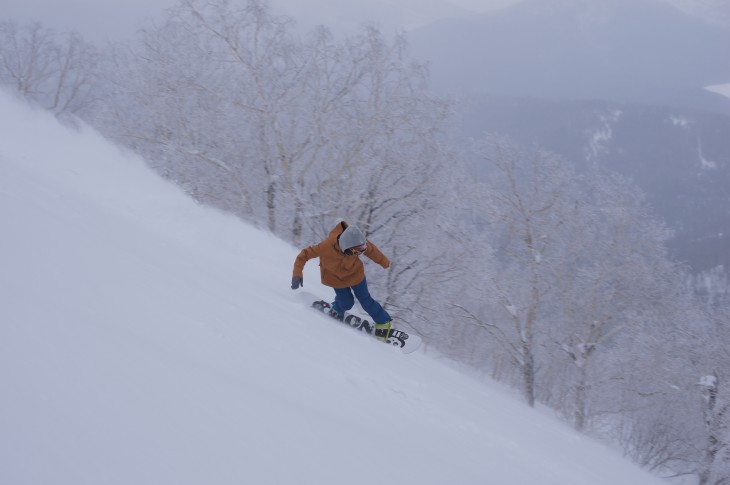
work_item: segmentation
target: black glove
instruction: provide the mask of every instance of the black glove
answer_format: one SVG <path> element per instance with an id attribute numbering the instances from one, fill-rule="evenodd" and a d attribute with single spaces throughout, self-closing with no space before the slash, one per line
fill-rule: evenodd
<path id="1" fill-rule="evenodd" d="M 298 289 L 301 285 L 303 288 L 303 277 L 299 277 L 296 276 L 292 277 L 292 281 L 291 288 L 294 290 Z"/>

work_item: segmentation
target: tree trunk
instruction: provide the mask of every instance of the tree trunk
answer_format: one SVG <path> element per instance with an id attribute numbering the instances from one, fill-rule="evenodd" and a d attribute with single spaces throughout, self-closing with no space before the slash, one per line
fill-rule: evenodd
<path id="1" fill-rule="evenodd" d="M 579 378 L 576 387 L 574 422 L 575 429 L 580 432 L 584 431 L 586 424 L 586 405 L 587 383 L 587 371 L 586 371 L 585 363 L 580 368 Z"/>
<path id="2" fill-rule="evenodd" d="M 704 415 L 707 434 L 707 440 L 702 458 L 701 469 L 699 475 L 698 485 L 712 485 L 713 468 L 718 454 L 722 446 L 721 436 L 717 436 L 721 433 L 720 413 L 716 410 L 719 382 L 719 378 L 716 372 L 711 376 L 706 376 L 703 383 L 704 387 L 703 392 L 703 397 L 705 402 Z"/>
<path id="3" fill-rule="evenodd" d="M 276 186 L 276 182 L 270 182 L 266 191 L 267 195 L 267 200 L 268 222 L 269 229 L 272 233 L 276 234 L 276 209 L 275 204 Z"/>
<path id="4" fill-rule="evenodd" d="M 302 213 L 303 209 L 301 201 L 297 201 L 295 205 L 295 211 L 293 221 L 292 233 L 293 243 L 297 246 L 301 244 L 303 228 Z"/>
<path id="5" fill-rule="evenodd" d="M 523 341 L 523 354 L 524 359 L 523 368 L 523 380 L 525 397 L 529 406 L 534 408 L 535 402 L 535 363 L 531 348 L 527 341 Z"/>

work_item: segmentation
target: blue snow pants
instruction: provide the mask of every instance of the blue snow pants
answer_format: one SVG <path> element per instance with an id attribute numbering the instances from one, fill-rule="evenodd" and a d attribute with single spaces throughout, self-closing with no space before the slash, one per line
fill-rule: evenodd
<path id="1" fill-rule="evenodd" d="M 370 294 L 367 285 L 366 278 L 363 281 L 351 287 L 341 288 L 335 288 L 336 297 L 332 307 L 340 315 L 349 310 L 354 306 L 354 301 L 353 292 L 362 307 L 371 317 L 376 324 L 390 322 L 392 318 Z"/>

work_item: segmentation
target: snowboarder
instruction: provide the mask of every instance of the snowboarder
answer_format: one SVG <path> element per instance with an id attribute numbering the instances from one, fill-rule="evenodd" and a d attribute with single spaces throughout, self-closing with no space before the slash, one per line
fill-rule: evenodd
<path id="1" fill-rule="evenodd" d="M 358 257 L 363 254 L 384 268 L 388 268 L 391 262 L 376 246 L 366 239 L 358 227 L 341 220 L 329 234 L 327 238 L 319 243 L 305 248 L 301 251 L 295 260 L 291 287 L 294 291 L 303 285 L 303 269 L 308 260 L 320 257 L 321 283 L 335 290 L 335 300 L 331 306 L 330 315 L 342 321 L 346 311 L 350 310 L 354 304 L 353 292 L 363 308 L 372 318 L 375 323 L 375 336 L 381 340 L 386 341 L 391 329 L 391 317 L 369 293 L 363 264 Z"/>

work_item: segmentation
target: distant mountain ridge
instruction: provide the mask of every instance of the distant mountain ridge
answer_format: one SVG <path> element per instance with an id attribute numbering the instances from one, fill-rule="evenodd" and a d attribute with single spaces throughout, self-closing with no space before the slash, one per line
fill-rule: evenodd
<path id="1" fill-rule="evenodd" d="M 669 244 L 672 256 L 689 265 L 699 280 L 711 271 L 730 282 L 730 195 L 727 190 L 730 184 L 730 98 L 703 89 L 709 85 L 730 83 L 730 29 L 700 19 L 702 13 L 721 6 L 710 1 L 683 5 L 692 15 L 672 5 L 685 0 L 526 0 L 502 9 L 468 17 L 447 19 L 413 32 L 410 37 L 415 58 L 430 61 L 434 89 L 456 95 L 459 100 L 457 130 L 462 141 L 491 132 L 506 134 L 524 146 L 537 145 L 554 152 L 579 165 L 593 162 L 631 178 L 647 195 L 648 203 L 676 234 Z M 709 288 L 698 287 L 699 292 L 711 292 Z"/>
<path id="2" fill-rule="evenodd" d="M 718 267 L 729 273 L 730 266 L 730 164 L 730 116 L 687 109 L 660 107 L 601 101 L 549 101 L 530 98 L 517 98 L 473 96 L 460 105 L 457 136 L 466 139 L 477 138 L 487 131 L 508 135 L 522 145 L 529 146 L 536 145 L 556 153 L 577 164 L 596 163 L 601 167 L 622 174 L 636 183 L 647 195 L 647 201 L 656 214 L 675 232 L 669 244 L 673 258 L 689 265 L 694 273 L 708 272 Z M 476 170 L 481 171 L 479 160 L 474 160 Z"/>
<path id="3" fill-rule="evenodd" d="M 506 8 L 467 17 L 446 19 L 412 32 L 410 39 L 415 57 L 430 61 L 434 87 L 449 92 L 468 92 L 556 99 L 603 99 L 624 102 L 684 106 L 730 113 L 730 100 L 702 90 L 705 86 L 730 82 L 730 30 L 704 21 L 660 0 L 527 0 Z"/>
<path id="4" fill-rule="evenodd" d="M 730 28 L 730 3 L 726 0 L 667 0 L 677 7 L 691 14 L 704 19 L 709 22 L 724 26 Z"/>

